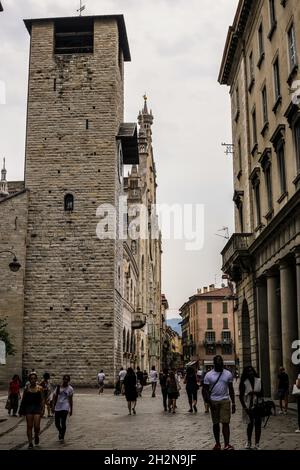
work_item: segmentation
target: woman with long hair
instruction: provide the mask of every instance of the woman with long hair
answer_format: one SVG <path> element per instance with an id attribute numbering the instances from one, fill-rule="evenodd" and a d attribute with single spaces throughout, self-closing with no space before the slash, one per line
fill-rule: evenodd
<path id="1" fill-rule="evenodd" d="M 19 404 L 20 394 L 20 389 L 21 383 L 19 375 L 14 375 L 9 385 L 8 395 L 9 403 L 8 414 L 10 415 L 12 409 L 13 413 L 13 417 L 17 417 L 17 413 Z"/>
<path id="2" fill-rule="evenodd" d="M 44 373 L 42 382 L 40 384 L 43 390 L 43 394 L 44 404 L 41 417 L 42 416 L 43 418 L 45 414 L 45 408 L 47 407 L 48 418 L 52 417 L 51 407 L 52 393 L 52 386 L 50 382 L 50 374 L 46 372 L 47 373 Z"/>
<path id="3" fill-rule="evenodd" d="M 20 415 L 26 416 L 27 427 L 28 447 L 29 449 L 33 448 L 33 439 L 32 432 L 34 428 L 34 441 L 37 446 L 39 444 L 40 424 L 41 416 L 44 405 L 43 394 L 43 389 L 37 383 L 38 378 L 36 372 L 31 372 L 28 377 L 29 381 L 24 390 L 19 412 Z"/>
<path id="4" fill-rule="evenodd" d="M 179 395 L 179 385 L 176 379 L 174 371 L 171 371 L 167 379 L 166 383 L 168 399 L 168 408 L 169 412 L 173 411 L 174 415 L 176 412 L 176 401 Z"/>
<path id="5" fill-rule="evenodd" d="M 136 409 L 135 411 L 137 399 L 137 378 L 133 368 L 132 369 L 131 367 L 127 369 L 127 373 L 124 379 L 125 396 L 128 404 L 129 415 L 131 415 L 131 410 L 135 416 L 136 413 Z"/>
<path id="6" fill-rule="evenodd" d="M 73 409 L 73 398 L 74 390 L 70 383 L 70 375 L 65 374 L 62 379 L 62 384 L 57 386 L 53 398 L 53 410 L 55 414 L 55 425 L 59 433 L 59 441 L 64 441 L 66 430 L 66 424 L 68 415 L 72 417 Z"/>
<path id="7" fill-rule="evenodd" d="M 263 393 L 262 382 L 254 368 L 251 365 L 244 368 L 241 378 L 239 389 L 239 397 L 243 410 L 243 418 L 247 425 L 247 442 L 245 448 L 258 450 L 260 449 L 259 445 L 260 443 L 262 423 L 262 418 L 259 411 L 259 406 L 263 400 Z M 252 448 L 252 439 L 253 429 L 255 429 L 255 446 Z"/>
<path id="8" fill-rule="evenodd" d="M 184 380 L 184 384 L 186 384 L 186 390 L 190 407 L 189 412 L 193 414 L 193 410 L 197 413 L 197 394 L 199 386 L 198 385 L 196 372 L 193 367 L 188 367 L 186 373 L 185 379 Z"/>

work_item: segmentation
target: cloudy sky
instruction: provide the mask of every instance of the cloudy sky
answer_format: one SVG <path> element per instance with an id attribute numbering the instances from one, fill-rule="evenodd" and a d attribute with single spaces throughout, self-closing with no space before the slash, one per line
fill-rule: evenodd
<path id="1" fill-rule="evenodd" d="M 134 122 L 143 103 L 142 95 L 146 92 L 155 118 L 153 130 L 154 147 L 158 178 L 158 202 L 162 204 L 204 204 L 204 244 L 201 250 L 187 251 L 184 241 L 165 240 L 163 246 L 163 290 L 168 299 L 170 307 L 169 317 L 176 316 L 179 307 L 200 287 L 214 283 L 221 284 L 221 251 L 227 240 L 215 235 L 224 225 L 233 233 L 233 196 L 231 157 L 225 155 L 221 142 L 231 142 L 230 105 L 227 88 L 219 86 L 217 79 L 228 27 L 232 23 L 238 0 L 85 0 L 87 7 L 85 14 L 124 14 L 133 62 L 126 64 L 125 77 L 125 120 Z M 6 105 L 0 104 L 0 157 L 6 156 L 9 180 L 23 179 L 29 40 L 29 36 L 22 22 L 24 18 L 68 16 L 75 14 L 80 0 L 1 0 L 5 10 L 0 16 L 0 80 L 6 84 Z"/>

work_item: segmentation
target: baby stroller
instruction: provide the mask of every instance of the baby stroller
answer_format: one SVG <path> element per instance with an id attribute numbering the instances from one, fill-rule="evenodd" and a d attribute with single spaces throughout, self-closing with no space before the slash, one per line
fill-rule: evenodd
<path id="1" fill-rule="evenodd" d="M 114 395 L 117 396 L 121 394 L 121 387 L 120 380 L 118 380 L 115 385 Z"/>

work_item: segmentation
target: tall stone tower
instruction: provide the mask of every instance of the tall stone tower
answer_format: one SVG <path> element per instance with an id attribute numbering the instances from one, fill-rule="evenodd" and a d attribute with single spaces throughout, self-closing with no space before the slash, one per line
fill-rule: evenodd
<path id="1" fill-rule="evenodd" d="M 56 377 L 69 372 L 73 382 L 82 385 L 93 384 L 99 367 L 104 368 L 111 383 L 114 379 L 118 368 L 122 363 L 122 280 L 119 275 L 122 262 L 122 244 L 116 239 L 99 239 L 96 234 L 97 223 L 96 210 L 99 205 L 108 203 L 118 208 L 118 198 L 122 190 L 122 163 L 138 164 L 137 133 L 136 124 L 123 124 L 123 62 L 131 60 L 123 16 L 76 17 L 30 20 L 24 20 L 31 37 L 28 100 L 25 175 L 25 185 L 29 192 L 24 319 L 24 344 L 23 367 L 28 368 L 34 367 L 41 373 L 47 370 Z"/>

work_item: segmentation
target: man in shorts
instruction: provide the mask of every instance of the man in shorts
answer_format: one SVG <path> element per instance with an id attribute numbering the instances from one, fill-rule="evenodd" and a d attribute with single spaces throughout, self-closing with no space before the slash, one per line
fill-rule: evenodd
<path id="1" fill-rule="evenodd" d="M 213 424 L 213 431 L 216 443 L 213 450 L 221 450 L 220 435 L 220 423 L 222 423 L 222 431 L 224 439 L 224 450 L 231 450 L 235 449 L 230 444 L 230 425 L 231 412 L 235 414 L 235 396 L 233 386 L 233 377 L 231 372 L 224 368 L 222 356 L 218 355 L 214 357 L 214 369 L 206 374 L 204 380 L 204 388 L 206 400 L 209 403 L 210 407 Z"/>

